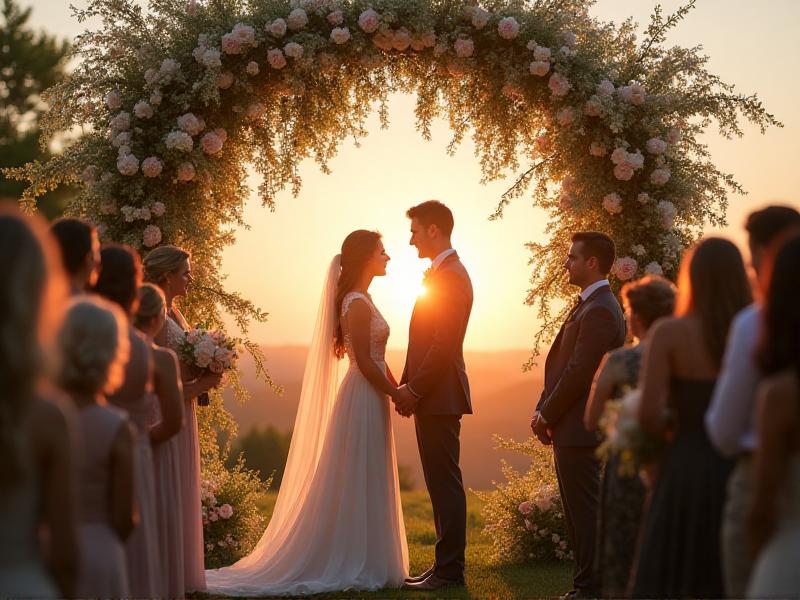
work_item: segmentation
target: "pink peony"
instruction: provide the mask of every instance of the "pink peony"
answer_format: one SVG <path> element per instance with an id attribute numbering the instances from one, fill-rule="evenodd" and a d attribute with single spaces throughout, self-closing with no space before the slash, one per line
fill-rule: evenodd
<path id="1" fill-rule="evenodd" d="M 139 160 L 132 154 L 126 154 L 119 157 L 117 161 L 117 168 L 120 174 L 127 176 L 135 175 L 139 169 Z"/>
<path id="2" fill-rule="evenodd" d="M 222 36 L 221 41 L 221 48 L 224 53 L 230 55 L 240 54 L 242 51 L 242 46 L 240 42 L 233 33 L 227 33 Z"/>
<path id="3" fill-rule="evenodd" d="M 558 97 L 563 97 L 568 93 L 572 86 L 568 79 L 560 73 L 553 73 L 549 79 L 548 84 L 549 87 L 553 96 Z"/>
<path id="4" fill-rule="evenodd" d="M 151 105 L 152 105 L 156 106 L 161 104 L 163 97 L 161 93 L 162 92 L 155 90 L 150 96 L 149 100 Z"/>
<path id="5" fill-rule="evenodd" d="M 558 111 L 556 116 L 558 123 L 562 126 L 566 127 L 574 123 L 575 119 L 575 112 L 572 107 L 563 107 Z"/>
<path id="6" fill-rule="evenodd" d="M 638 267 L 637 261 L 631 257 L 621 257 L 615 261 L 611 271 L 612 274 L 622 281 L 626 281 L 632 279 L 636 274 Z"/>
<path id="7" fill-rule="evenodd" d="M 331 41 L 338 45 L 346 44 L 351 38 L 350 30 L 346 27 L 336 27 L 331 31 L 330 36 Z"/>
<path id="8" fill-rule="evenodd" d="M 477 29 L 481 29 L 487 25 L 491 16 L 489 12 L 479 6 L 475 6 L 472 11 L 471 20 L 472 25 Z"/>
<path id="9" fill-rule="evenodd" d="M 518 508 L 519 512 L 524 515 L 528 515 L 532 512 L 533 508 L 532 503 L 529 501 L 525 501 L 520 504 Z"/>
<path id="10" fill-rule="evenodd" d="M 298 31 L 304 28 L 308 23 L 308 17 L 306 11 L 301 8 L 296 8 L 291 11 L 287 18 L 287 24 L 289 29 L 293 31 Z"/>
<path id="11" fill-rule="evenodd" d="M 541 77 L 545 76 L 549 72 L 550 68 L 550 63 L 542 61 L 534 61 L 530 63 L 529 70 L 531 74 Z"/>
<path id="12" fill-rule="evenodd" d="M 460 38 L 455 41 L 454 45 L 454 49 L 458 57 L 462 58 L 466 58 L 472 56 L 474 51 L 474 43 L 472 39 L 466 38 Z"/>
<path id="13" fill-rule="evenodd" d="M 628 181 L 633 178 L 634 171 L 633 167 L 627 162 L 623 162 L 616 165 L 613 171 L 615 178 L 622 181 Z"/>
<path id="14" fill-rule="evenodd" d="M 146 247 L 151 248 L 157 245 L 161 242 L 162 238 L 162 234 L 160 228 L 155 225 L 148 225 L 143 232 L 143 245 Z"/>
<path id="15" fill-rule="evenodd" d="M 549 62 L 551 59 L 551 52 L 550 48 L 541 46 L 536 46 L 534 49 L 534 58 L 536 61 Z"/>
<path id="16" fill-rule="evenodd" d="M 614 94 L 615 88 L 614 84 L 610 80 L 604 79 L 597 85 L 596 89 L 598 96 L 610 96 Z"/>
<path id="17" fill-rule="evenodd" d="M 105 97 L 105 102 L 107 106 L 110 110 L 118 110 L 122 105 L 122 99 L 121 95 L 119 91 L 115 89 L 107 93 Z"/>
<path id="18" fill-rule="evenodd" d="M 283 53 L 279 48 L 274 48 L 269 50 L 267 54 L 267 59 L 270 66 L 274 69 L 281 69 L 286 66 L 287 62 Z"/>
<path id="19" fill-rule="evenodd" d="M 183 162 L 178 166 L 177 171 L 177 177 L 178 181 L 183 182 L 187 182 L 192 181 L 195 177 L 196 173 L 195 168 L 193 164 L 189 162 Z"/>
<path id="20" fill-rule="evenodd" d="M 161 173 L 163 168 L 163 164 L 155 155 L 147 158 L 142 161 L 141 168 L 142 172 L 145 177 L 152 178 L 158 177 Z"/>
<path id="21" fill-rule="evenodd" d="M 120 112 L 111 119 L 110 124 L 111 129 L 116 132 L 129 130 L 131 122 L 131 117 L 129 113 L 123 111 Z"/>
<path id="22" fill-rule="evenodd" d="M 148 119 L 152 117 L 154 113 L 153 109 L 151 105 L 145 101 L 138 101 L 134 106 L 133 112 L 136 117 L 142 119 Z"/>
<path id="23" fill-rule="evenodd" d="M 501 38 L 508 40 L 514 39 L 519 35 L 520 25 L 514 17 L 505 17 L 500 20 L 498 24 L 497 31 Z"/>
<path id="24" fill-rule="evenodd" d="M 625 162 L 628 154 L 624 147 L 617 147 L 612 153 L 610 159 L 616 166 Z"/>
<path id="25" fill-rule="evenodd" d="M 606 146 L 602 143 L 598 142 L 592 142 L 590 146 L 590 150 L 589 151 L 591 155 L 597 157 L 601 157 L 606 155 L 608 151 Z"/>
<path id="26" fill-rule="evenodd" d="M 663 276 L 664 272 L 662 267 L 657 261 L 652 261 L 645 266 L 644 270 L 645 274 L 650 275 L 659 276 Z"/>
<path id="27" fill-rule="evenodd" d="M 411 39 L 410 32 L 405 28 L 400 28 L 394 32 L 392 39 L 392 46 L 395 50 L 402 51 L 407 50 L 410 45 Z"/>
<path id="28" fill-rule="evenodd" d="M 621 213 L 623 210 L 621 197 L 616 193 L 610 193 L 603 197 L 602 205 L 607 212 L 613 215 Z"/>
<path id="29" fill-rule="evenodd" d="M 233 514 L 233 508 L 227 503 L 220 506 L 218 511 L 220 516 L 224 519 L 230 519 Z"/>
<path id="30" fill-rule="evenodd" d="M 223 141 L 215 132 L 208 132 L 201 139 L 201 147 L 206 154 L 213 155 L 219 152 L 223 146 Z"/>
<path id="31" fill-rule="evenodd" d="M 255 44 L 255 29 L 251 26 L 241 23 L 237 23 L 233 28 L 232 32 L 231 32 L 235 39 L 243 46 L 250 46 Z"/>
<path id="32" fill-rule="evenodd" d="M 180 129 L 192 136 L 194 136 L 200 133 L 204 127 L 204 125 L 199 118 L 192 113 L 185 113 L 177 118 L 177 124 Z"/>
<path id="33" fill-rule="evenodd" d="M 370 8 L 361 13 L 358 20 L 359 27 L 366 33 L 373 33 L 379 28 L 379 16 L 377 12 Z"/>
<path id="34" fill-rule="evenodd" d="M 184 152 L 190 152 L 193 148 L 194 142 L 191 136 L 187 133 L 183 131 L 176 131 L 169 132 L 165 140 L 165 144 L 168 149 L 173 149 Z"/>
<path id="35" fill-rule="evenodd" d="M 164 215 L 166 211 L 166 206 L 161 202 L 154 202 L 151 208 L 152 213 L 157 217 L 160 217 Z"/>
<path id="36" fill-rule="evenodd" d="M 282 38 L 285 34 L 287 30 L 287 24 L 285 20 L 281 18 L 277 18 L 266 26 L 266 31 L 276 38 Z"/>
<path id="37" fill-rule="evenodd" d="M 665 168 L 659 168 L 654 170 L 651 174 L 650 179 L 651 183 L 655 185 L 664 185 L 670 180 L 671 174 L 669 170 Z"/>
<path id="38" fill-rule="evenodd" d="M 642 192 L 637 195 L 637 201 L 641 204 L 646 204 L 650 201 L 650 197 L 647 193 L 643 192 Z"/>
<path id="39" fill-rule="evenodd" d="M 292 58 L 296 60 L 301 58 L 304 53 L 304 48 L 301 44 L 294 42 L 288 42 L 284 47 L 283 51 L 286 56 Z"/>
<path id="40" fill-rule="evenodd" d="M 620 98 L 625 102 L 636 105 L 640 105 L 644 103 L 646 98 L 646 92 L 644 86 L 637 83 L 633 83 L 619 89 Z"/>
<path id="41" fill-rule="evenodd" d="M 246 71 L 248 75 L 253 76 L 258 75 L 260 69 L 258 63 L 254 61 L 250 61 L 247 65 L 246 67 Z"/>
<path id="42" fill-rule="evenodd" d="M 649 153 L 657 155 L 663 154 L 667 148 L 667 143 L 663 140 L 657 137 L 649 139 L 646 143 L 646 148 Z"/>
<path id="43" fill-rule="evenodd" d="M 344 18 L 343 14 L 341 10 L 335 10 L 328 14 L 326 18 L 329 24 L 333 26 L 339 26 L 344 22 Z"/>

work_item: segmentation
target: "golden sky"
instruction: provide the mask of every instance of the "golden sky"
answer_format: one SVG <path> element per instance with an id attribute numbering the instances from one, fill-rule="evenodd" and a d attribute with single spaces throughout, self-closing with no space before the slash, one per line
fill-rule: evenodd
<path id="1" fill-rule="evenodd" d="M 358 148 L 346 142 L 330 165 L 334 174 L 324 176 L 312 161 L 301 168 L 304 185 L 297 199 L 286 193 L 279 196 L 275 214 L 262 207 L 254 196 L 247 205 L 245 217 L 251 229 L 239 231 L 236 245 L 225 252 L 224 265 L 229 287 L 239 291 L 270 313 L 270 321 L 251 330 L 252 339 L 270 345 L 304 345 L 310 340 L 325 270 L 349 231 L 361 228 L 380 230 L 391 259 L 387 277 L 373 282 L 373 297 L 393 328 L 390 347 L 404 348 L 414 295 L 428 262 L 419 260 L 408 242 L 407 207 L 433 197 L 446 203 L 455 214 L 454 246 L 472 275 L 476 300 L 465 346 L 473 351 L 529 347 L 537 326 L 534 310 L 522 304 L 528 288 L 528 256 L 523 243 L 541 238 L 546 216 L 523 198 L 510 205 L 503 221 L 487 221 L 500 196 L 514 178 L 480 186 L 480 170 L 468 139 L 453 158 L 444 152 L 450 135 L 446 123 L 436 122 L 432 141 L 426 143 L 414 129 L 413 97 L 398 94 L 390 102 L 390 129 L 380 130 L 376 116 L 369 121 L 369 135 Z M 710 69 L 744 93 L 757 92 L 766 105 L 786 126 L 763 135 L 748 127 L 744 138 L 728 141 L 711 131 L 706 138 L 716 164 L 724 171 L 733 173 L 750 195 L 729 197 L 728 227 L 720 233 L 743 241 L 741 225 L 748 212 L 773 200 L 800 207 L 800 119 L 797 112 L 800 105 L 800 3 L 793 0 L 701 0 L 685 22 L 669 36 L 669 43 L 689 46 L 702 45 L 710 58 Z M 63 0 L 21 0 L 34 6 L 34 24 L 71 37 L 80 32 L 81 26 L 69 18 L 68 2 Z M 598 18 L 619 22 L 630 16 L 645 25 L 655 0 L 599 0 L 591 10 Z M 673 11 L 682 2 L 661 0 L 666 11 Z"/>

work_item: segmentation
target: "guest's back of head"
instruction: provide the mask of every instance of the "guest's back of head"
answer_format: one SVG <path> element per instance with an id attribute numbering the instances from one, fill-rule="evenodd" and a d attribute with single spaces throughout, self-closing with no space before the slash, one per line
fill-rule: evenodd
<path id="1" fill-rule="evenodd" d="M 106 244 L 101 251 L 101 257 L 103 269 L 97 281 L 94 291 L 101 296 L 119 305 L 127 315 L 131 316 L 135 312 L 138 299 L 138 289 L 142 281 L 142 264 L 138 253 L 129 246 L 118 244 Z"/>
<path id="2" fill-rule="evenodd" d="M 673 314 L 675 306 L 676 294 L 676 287 L 668 280 L 660 276 L 649 275 L 624 285 L 621 290 L 623 303 L 630 314 L 639 320 L 644 333 L 656 320 Z"/>
<path id="3" fill-rule="evenodd" d="M 51 231 L 59 246 L 64 270 L 75 286 L 80 286 L 80 292 L 95 285 L 97 278 L 100 264 L 99 247 L 99 241 L 96 230 L 91 224 L 81 219 L 65 217 L 57 220 L 51 225 Z"/>

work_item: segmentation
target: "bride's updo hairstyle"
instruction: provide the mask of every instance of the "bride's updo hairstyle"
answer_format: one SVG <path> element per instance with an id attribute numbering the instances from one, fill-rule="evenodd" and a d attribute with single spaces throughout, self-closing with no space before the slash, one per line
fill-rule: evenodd
<path id="1" fill-rule="evenodd" d="M 344 297 L 355 288 L 361 277 L 365 267 L 376 251 L 382 235 L 377 232 L 365 230 L 355 230 L 345 238 L 341 248 L 341 273 L 338 281 L 336 297 L 336 308 L 337 324 L 335 332 L 334 348 L 337 358 L 343 358 L 346 353 L 341 323 L 339 319 Z"/>
<path id="2" fill-rule="evenodd" d="M 156 248 L 148 253 L 143 261 L 145 281 L 161 285 L 169 274 L 178 271 L 185 260 L 190 258 L 190 253 L 180 248 L 170 245 L 165 245 Z"/>

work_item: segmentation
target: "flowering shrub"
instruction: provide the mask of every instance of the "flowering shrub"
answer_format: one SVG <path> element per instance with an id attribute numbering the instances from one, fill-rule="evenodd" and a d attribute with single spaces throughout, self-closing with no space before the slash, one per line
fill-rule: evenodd
<path id="1" fill-rule="evenodd" d="M 250 552 L 262 535 L 265 527 L 265 520 L 257 506 L 271 482 L 271 478 L 265 485 L 253 471 L 246 470 L 240 460 L 231 470 L 226 470 L 221 462 L 206 460 L 203 466 L 201 489 L 201 496 L 206 568 L 217 568 L 231 564 Z"/>
<path id="2" fill-rule="evenodd" d="M 527 442 L 520 443 L 494 436 L 499 448 L 514 450 L 530 456 L 532 460 L 528 473 L 521 474 L 507 464 L 503 463 L 503 473 L 507 481 L 498 485 L 494 491 L 476 493 L 484 501 L 483 514 L 486 523 L 484 532 L 492 538 L 494 559 L 499 562 L 520 563 L 541 560 L 572 560 L 574 556 L 567 537 L 567 527 L 552 459 L 552 451 L 531 438 Z"/>

